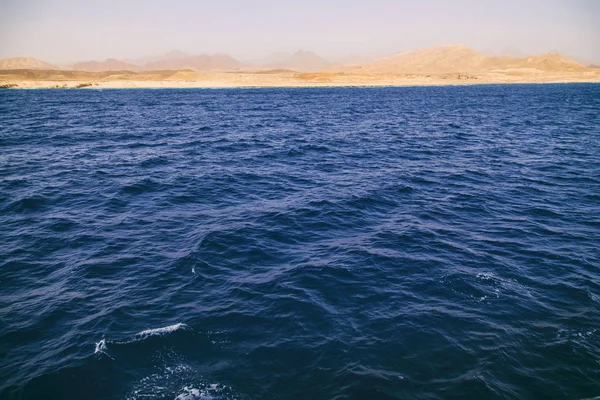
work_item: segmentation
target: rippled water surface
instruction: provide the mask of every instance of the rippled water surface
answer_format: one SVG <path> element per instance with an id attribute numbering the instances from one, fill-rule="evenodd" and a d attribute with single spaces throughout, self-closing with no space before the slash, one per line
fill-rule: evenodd
<path id="1" fill-rule="evenodd" d="M 600 85 L 574 85 L 384 88 L 196 90 L 0 91 L 0 397 L 8 399 L 506 399 L 576 399 L 600 395 Z"/>

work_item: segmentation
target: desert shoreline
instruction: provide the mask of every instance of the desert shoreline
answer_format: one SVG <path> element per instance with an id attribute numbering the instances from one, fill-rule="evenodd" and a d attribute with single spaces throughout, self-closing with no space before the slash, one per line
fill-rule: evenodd
<path id="1" fill-rule="evenodd" d="M 209 56 L 165 58 L 162 63 L 151 63 L 143 66 L 117 62 L 117 60 L 76 64 L 64 69 L 37 59 L 19 58 L 0 60 L 0 88 L 96 88 L 100 89 L 167 88 L 175 89 L 192 88 L 274 88 L 315 87 L 386 87 L 431 86 L 457 86 L 471 85 L 600 82 L 600 68 L 582 65 L 558 53 L 549 53 L 521 58 L 487 56 L 464 45 L 450 45 L 400 53 L 365 63 L 335 66 L 326 64 L 308 65 L 301 63 L 280 66 L 279 68 L 245 65 L 227 57 Z M 314 57 L 311 53 L 301 52 L 297 56 Z"/>
<path id="2" fill-rule="evenodd" d="M 0 84 L 0 90 L 63 90 L 67 89 L 88 90 L 119 90 L 142 89 L 162 90 L 185 89 L 268 89 L 287 88 L 291 89 L 338 88 L 387 88 L 414 87 L 462 87 L 466 86 L 533 85 L 587 84 L 600 84 L 600 76 L 596 79 L 584 80 L 530 81 L 525 80 L 506 82 L 490 81 L 470 82 L 442 82 L 438 81 L 426 82 L 376 82 L 370 83 L 332 82 L 326 83 L 312 82 L 300 83 L 294 82 L 274 84 L 237 84 L 221 82 L 208 83 L 204 82 L 146 82 L 142 81 L 120 82 L 98 82 L 80 87 L 81 82 L 48 81 L 40 82 L 21 82 L 13 84 Z"/>
<path id="3" fill-rule="evenodd" d="M 585 66 L 559 53 L 545 53 L 537 56 L 515 57 L 500 57 L 483 54 L 464 44 L 421 49 L 396 54 L 366 62 L 334 65 L 324 61 L 308 63 L 320 59 L 311 52 L 299 51 L 291 58 L 294 62 L 279 64 L 244 64 L 227 55 L 213 55 L 185 56 L 179 53 L 170 53 L 158 58 L 163 61 L 143 64 L 133 64 L 113 59 L 78 63 L 62 68 L 34 58 L 15 58 L 0 60 L 0 88 L 54 88 L 58 89 L 67 88 L 130 89 L 139 88 L 159 89 L 208 88 L 374 87 L 443 86 L 561 83 L 585 83 L 600 82 L 600 67 L 593 65 Z"/>

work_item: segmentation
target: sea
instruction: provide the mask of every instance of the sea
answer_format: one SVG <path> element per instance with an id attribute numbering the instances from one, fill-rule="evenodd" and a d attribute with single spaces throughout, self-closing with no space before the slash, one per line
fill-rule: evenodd
<path id="1" fill-rule="evenodd" d="M 249 399 L 580 399 L 600 396 L 600 84 L 548 84 L 427 87 L 110 90 L 0 90 L 0 399 Z"/>

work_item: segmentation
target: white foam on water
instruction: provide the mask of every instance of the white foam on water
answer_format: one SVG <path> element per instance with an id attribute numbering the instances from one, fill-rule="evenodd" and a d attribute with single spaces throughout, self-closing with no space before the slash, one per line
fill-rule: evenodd
<path id="1" fill-rule="evenodd" d="M 222 397 L 229 388 L 226 386 L 218 384 L 204 384 L 197 387 L 191 387 L 185 386 L 182 391 L 174 400 L 214 400 L 222 398 Z M 225 398 L 229 398 L 227 395 Z"/>
<path id="2" fill-rule="evenodd" d="M 159 328 L 145 330 L 140 332 L 136 334 L 136 338 L 143 338 L 151 336 L 162 335 L 168 334 L 176 331 L 182 329 L 184 330 L 191 329 L 188 325 L 181 323 Z"/>
<path id="3" fill-rule="evenodd" d="M 106 351 L 106 343 L 105 339 L 102 339 L 102 340 L 96 343 L 95 345 L 95 349 L 94 354 L 101 353 L 102 351 L 102 353 Z"/>
<path id="4" fill-rule="evenodd" d="M 158 398 L 170 398 L 176 400 L 227 400 L 239 398 L 231 387 L 217 383 L 210 383 L 198 378 L 197 372 L 189 365 L 184 362 L 171 362 L 180 357 L 177 353 L 169 352 L 160 356 L 160 360 L 168 363 L 157 369 L 154 373 L 144 377 L 133 385 L 132 389 L 125 398 L 127 400 L 142 400 Z"/>
<path id="5" fill-rule="evenodd" d="M 183 387 L 184 393 L 179 394 L 175 399 L 176 400 L 193 400 L 197 399 L 206 398 L 201 392 L 200 390 L 201 389 L 184 387 L 184 389 Z M 212 399 L 212 397 L 208 397 L 207 399 Z"/>
<path id="6" fill-rule="evenodd" d="M 477 272 L 476 277 L 482 280 L 494 280 L 497 278 L 491 273 L 478 273 Z"/>
<path id="7" fill-rule="evenodd" d="M 595 328 L 588 331 L 578 331 L 562 329 L 559 329 L 556 336 L 555 340 L 568 340 L 576 343 L 580 342 L 581 343 L 585 342 L 588 339 L 595 336 L 598 329 Z"/>
<path id="8" fill-rule="evenodd" d="M 178 330 L 192 330 L 189 326 L 183 323 L 178 323 L 176 324 L 159 328 L 149 329 L 139 332 L 130 340 L 110 341 L 109 343 L 113 344 L 122 345 L 133 343 L 140 341 L 152 336 L 162 336 L 174 332 Z M 105 338 L 95 344 L 95 349 L 94 354 L 104 354 L 112 359 L 112 358 L 107 352 L 107 343 Z"/>
<path id="9" fill-rule="evenodd" d="M 96 343 L 95 346 L 94 354 L 103 354 L 114 360 L 108 353 L 107 350 L 106 341 L 103 337 L 103 339 Z"/>
<path id="10" fill-rule="evenodd" d="M 494 299 L 498 299 L 503 296 L 527 296 L 533 299 L 535 298 L 528 287 L 513 279 L 501 277 L 491 272 L 452 271 L 451 273 L 447 273 L 442 276 L 442 282 L 449 286 L 454 293 L 483 304 L 488 304 Z M 470 288 L 474 291 L 481 291 L 480 295 L 474 292 L 472 294 Z"/>
<path id="11" fill-rule="evenodd" d="M 190 375 L 194 373 L 193 369 L 188 365 L 184 363 L 178 363 L 159 368 L 156 372 L 146 376 L 133 385 L 131 392 L 125 398 L 128 400 L 137 400 L 157 398 L 167 398 L 175 395 L 179 391 L 178 389 L 189 380 Z M 167 355 L 167 359 L 173 357 L 172 355 Z"/>

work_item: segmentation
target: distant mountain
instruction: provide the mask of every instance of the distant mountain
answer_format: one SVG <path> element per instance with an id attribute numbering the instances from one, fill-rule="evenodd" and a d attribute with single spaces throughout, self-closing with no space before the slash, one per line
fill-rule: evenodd
<path id="1" fill-rule="evenodd" d="M 300 50 L 283 60 L 265 65 L 263 66 L 270 68 L 283 69 L 287 69 L 299 71 L 321 71 L 331 66 L 331 64 L 325 59 L 310 51 Z"/>
<path id="2" fill-rule="evenodd" d="M 402 53 L 378 60 L 372 64 L 363 65 L 361 69 L 374 72 L 430 73 L 471 72 L 487 72 L 497 70 L 522 69 L 535 69 L 546 72 L 572 72 L 588 70 L 584 66 L 560 54 L 551 53 L 535 56 L 520 58 L 487 56 L 465 45 L 455 45 L 416 50 Z"/>
<path id="3" fill-rule="evenodd" d="M 177 55 L 165 58 L 157 61 L 149 62 L 144 65 L 144 70 L 177 70 L 190 69 L 199 71 L 220 70 L 235 70 L 240 68 L 244 65 L 239 61 L 228 55 L 220 54 L 209 55 L 205 54 L 193 56 L 175 54 Z"/>
<path id="4" fill-rule="evenodd" d="M 338 71 L 382 74 L 427 74 L 505 72 L 532 73 L 586 72 L 595 71 L 596 66 L 591 65 L 587 67 L 560 53 L 549 53 L 535 56 L 515 57 L 486 55 L 462 44 L 415 50 L 401 53 L 373 61 L 361 56 L 349 56 L 329 61 L 310 51 L 302 50 L 292 54 L 282 53 L 275 53 L 266 58 L 245 64 L 226 54 L 210 54 L 190 55 L 176 49 L 162 56 L 144 57 L 131 62 L 111 58 L 104 61 L 87 61 L 66 66 L 64 68 L 90 72 L 113 71 L 166 71 L 189 70 L 198 71 L 285 70 L 308 72 Z M 61 68 L 34 58 L 9 58 L 0 60 L 0 69 L 57 70 Z"/>
<path id="5" fill-rule="evenodd" d="M 587 70 L 588 68 L 574 61 L 559 53 L 547 53 L 542 55 L 510 60 L 514 63 L 523 65 L 523 68 L 533 68 L 548 72 L 574 72 Z"/>
<path id="6" fill-rule="evenodd" d="M 81 62 L 73 64 L 70 67 L 75 70 L 87 71 L 91 72 L 108 71 L 119 71 L 124 70 L 133 71 L 137 72 L 142 70 L 141 66 L 110 58 L 102 62 L 94 61 Z"/>
<path id="7" fill-rule="evenodd" d="M 459 45 L 457 46 L 447 46 L 416 50 L 400 53 L 376 61 L 369 65 L 369 69 L 382 70 L 392 72 L 435 72 L 437 73 L 459 71 L 469 71 L 476 65 L 484 61 L 486 57 L 465 45 Z"/>
<path id="8" fill-rule="evenodd" d="M 23 57 L 16 57 L 14 58 L 9 58 L 0 60 L 0 70 L 24 69 L 43 70 L 55 70 L 59 69 L 57 66 L 47 63 L 41 60 L 35 58 Z"/>

